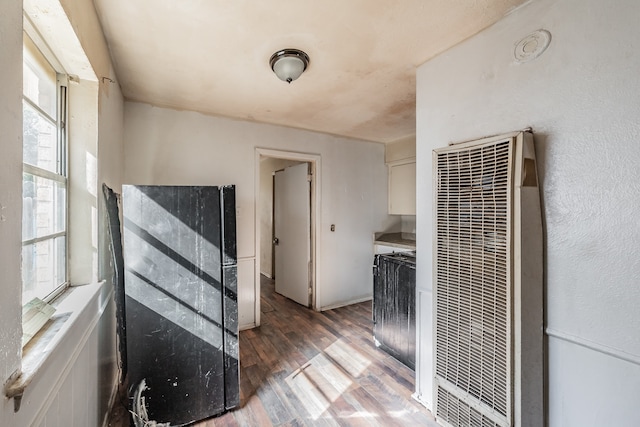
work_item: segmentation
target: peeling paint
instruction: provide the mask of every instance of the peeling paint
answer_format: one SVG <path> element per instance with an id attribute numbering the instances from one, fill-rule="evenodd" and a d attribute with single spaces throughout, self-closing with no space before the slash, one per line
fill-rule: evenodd
<path id="1" fill-rule="evenodd" d="M 138 385 L 134 394 L 133 401 L 133 408 L 130 412 L 132 416 L 135 427 L 170 427 L 170 423 L 159 423 L 149 419 L 147 411 L 146 402 L 143 393 L 150 388 L 146 384 L 146 379 L 142 379 Z"/>

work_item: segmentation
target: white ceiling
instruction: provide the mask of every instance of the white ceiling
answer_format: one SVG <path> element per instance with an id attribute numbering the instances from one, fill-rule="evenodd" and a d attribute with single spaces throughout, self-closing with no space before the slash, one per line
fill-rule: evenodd
<path id="1" fill-rule="evenodd" d="M 276 124 L 379 142 L 391 142 L 415 133 L 415 70 L 418 65 L 494 23 L 526 0 L 178 0 L 94 0 L 110 48 L 119 81 L 126 99 L 245 120 Z M 268 62 L 271 55 L 282 48 L 298 48 L 310 55 L 310 65 L 304 74 L 290 85 L 279 80 L 271 71 Z"/>

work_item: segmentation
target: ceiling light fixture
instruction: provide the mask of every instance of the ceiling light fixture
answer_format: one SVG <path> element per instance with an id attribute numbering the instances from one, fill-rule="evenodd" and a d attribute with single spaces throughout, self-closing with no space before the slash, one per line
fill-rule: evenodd
<path id="1" fill-rule="evenodd" d="M 307 69 L 309 62 L 309 56 L 303 51 L 296 49 L 283 49 L 274 53 L 271 57 L 269 63 L 273 71 L 280 80 L 290 83 L 300 77 L 300 75 Z"/>

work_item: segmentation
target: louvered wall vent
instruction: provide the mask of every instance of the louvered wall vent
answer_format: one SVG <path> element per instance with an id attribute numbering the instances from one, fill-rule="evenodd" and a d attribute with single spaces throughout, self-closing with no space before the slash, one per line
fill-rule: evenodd
<path id="1" fill-rule="evenodd" d="M 445 426 L 467 427 L 543 426 L 542 270 L 542 231 L 538 184 L 532 134 L 525 132 L 454 145 L 434 151 L 435 206 L 434 277 L 435 379 L 436 419 Z"/>

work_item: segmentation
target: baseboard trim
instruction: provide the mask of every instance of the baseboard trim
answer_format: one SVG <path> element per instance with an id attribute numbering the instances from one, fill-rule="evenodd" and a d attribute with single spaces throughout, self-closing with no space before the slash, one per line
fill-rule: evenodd
<path id="1" fill-rule="evenodd" d="M 239 331 L 247 330 L 252 329 L 256 327 L 256 324 L 254 323 L 249 323 L 251 324 L 240 325 L 239 327 Z"/>
<path id="2" fill-rule="evenodd" d="M 323 307 L 322 307 L 317 311 L 325 311 L 343 307 L 363 302 L 370 301 L 374 298 L 371 296 L 361 298 L 344 302 L 338 303 Z"/>

